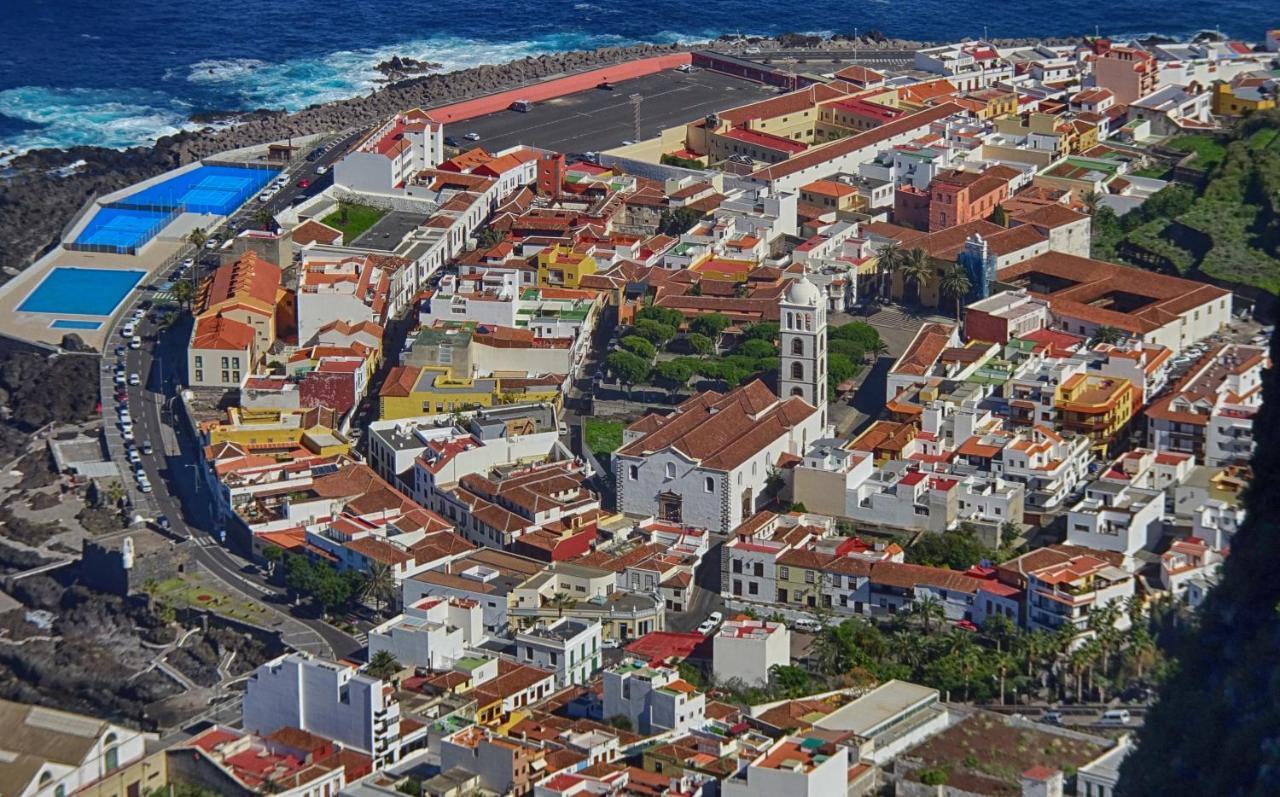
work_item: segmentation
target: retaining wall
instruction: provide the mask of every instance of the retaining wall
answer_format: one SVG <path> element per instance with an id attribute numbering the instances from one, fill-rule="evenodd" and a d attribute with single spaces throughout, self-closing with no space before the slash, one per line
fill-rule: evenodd
<path id="1" fill-rule="evenodd" d="M 600 68 L 577 74 L 549 80 L 523 87 L 428 110 L 428 116 L 441 123 L 458 122 L 507 109 L 516 100 L 538 102 L 594 88 L 603 82 L 614 83 L 644 76 L 692 62 L 692 53 L 684 52 L 651 57 Z"/>

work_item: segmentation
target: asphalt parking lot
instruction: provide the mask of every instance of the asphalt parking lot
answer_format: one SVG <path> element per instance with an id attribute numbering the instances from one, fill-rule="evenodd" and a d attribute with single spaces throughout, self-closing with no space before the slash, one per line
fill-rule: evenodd
<path id="1" fill-rule="evenodd" d="M 391 251 L 401 244 L 407 234 L 422 224 L 428 218 L 422 214 L 393 211 L 384 216 L 355 240 L 351 245 L 365 248 Z"/>
<path id="2" fill-rule="evenodd" d="M 593 89 L 537 103 L 526 113 L 507 110 L 446 126 L 445 135 L 457 139 L 461 147 L 480 146 L 492 152 L 517 144 L 528 144 L 563 152 L 578 153 L 609 149 L 635 138 L 633 107 L 628 97 L 637 93 L 643 96 L 640 114 L 641 138 L 651 138 L 663 129 L 697 119 L 709 113 L 741 105 L 771 96 L 775 90 L 732 77 L 703 70 L 689 74 L 669 70 L 614 84 L 613 90 Z M 470 142 L 462 137 L 473 132 L 480 136 L 480 141 Z"/>

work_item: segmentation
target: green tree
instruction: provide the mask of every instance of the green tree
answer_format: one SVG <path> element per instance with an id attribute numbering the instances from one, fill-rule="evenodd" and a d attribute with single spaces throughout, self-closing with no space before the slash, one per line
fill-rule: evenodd
<path id="1" fill-rule="evenodd" d="M 774 665 L 770 670 L 770 680 L 785 697 L 799 697 L 810 693 L 810 675 L 808 671 L 801 667 L 789 665 Z"/>
<path id="2" fill-rule="evenodd" d="M 667 388 L 672 395 L 685 386 L 693 374 L 692 368 L 685 363 L 673 360 L 658 363 L 653 369 L 653 373 Z"/>
<path id="3" fill-rule="evenodd" d="M 346 199 L 338 199 L 337 206 L 340 223 L 344 225 L 348 222 L 350 212 L 354 205 L 353 201 Z"/>
<path id="4" fill-rule="evenodd" d="M 202 227 L 196 227 L 189 232 L 186 238 L 187 242 L 199 252 L 208 240 L 208 232 Z"/>
<path id="5" fill-rule="evenodd" d="M 962 524 L 957 530 L 940 532 L 927 532 L 913 545 L 906 552 L 907 561 L 913 563 L 962 570 L 977 564 L 984 560 L 992 560 L 996 556 L 977 537 L 975 528 L 970 524 Z"/>
<path id="6" fill-rule="evenodd" d="M 391 652 L 386 650 L 379 650 L 371 656 L 365 670 L 371 676 L 385 681 L 390 679 L 401 670 L 401 664 Z"/>
<path id="7" fill-rule="evenodd" d="M 931 631 L 931 627 L 935 622 L 940 624 L 945 621 L 945 611 L 940 601 L 931 595 L 927 595 L 916 603 L 912 610 L 920 620 L 926 635 Z"/>
<path id="8" fill-rule="evenodd" d="M 611 716 L 607 719 L 607 723 L 616 729 L 626 732 L 631 732 L 633 729 L 633 725 L 630 719 L 626 715 L 620 714 Z"/>
<path id="9" fill-rule="evenodd" d="M 1096 191 L 1089 190 L 1080 197 L 1081 201 L 1085 208 L 1086 213 L 1093 215 L 1099 208 L 1104 195 Z"/>
<path id="10" fill-rule="evenodd" d="M 1008 214 L 1002 205 L 997 205 L 994 210 L 991 216 L 991 222 L 1002 227 L 1008 227 Z"/>
<path id="11" fill-rule="evenodd" d="M 634 334 L 640 336 L 656 346 L 661 346 L 674 337 L 676 333 L 676 328 L 652 319 L 643 319 L 636 322 L 634 329 Z"/>
<path id="12" fill-rule="evenodd" d="M 173 298 L 178 302 L 181 307 L 190 308 L 196 296 L 196 290 L 193 281 L 183 280 L 174 284 L 172 288 Z"/>
<path id="13" fill-rule="evenodd" d="M 683 314 L 678 310 L 649 305 L 639 309 L 636 313 L 635 320 L 652 320 L 678 329 L 683 322 Z"/>
<path id="14" fill-rule="evenodd" d="M 775 322 L 761 322 L 750 325 L 746 328 L 743 333 L 744 340 L 762 340 L 774 342 L 778 340 L 780 332 L 779 324 Z"/>
<path id="15" fill-rule="evenodd" d="M 361 577 L 358 594 L 362 601 L 374 600 L 376 610 L 380 612 L 386 605 L 394 601 L 397 584 L 394 571 L 390 565 L 383 562 L 371 561 L 366 572 Z"/>
<path id="16" fill-rule="evenodd" d="M 1099 326 L 1094 333 L 1094 339 L 1097 343 L 1114 344 L 1118 343 L 1123 340 L 1126 336 L 1125 332 L 1118 328 L 1110 326 Z"/>
<path id="17" fill-rule="evenodd" d="M 702 218 L 702 214 L 690 207 L 682 207 L 669 210 L 664 210 L 660 215 L 658 226 L 658 233 L 677 237 L 687 232 Z"/>
<path id="18" fill-rule="evenodd" d="M 928 282 L 934 271 L 931 257 L 926 251 L 920 248 L 914 248 L 905 253 L 903 261 L 899 269 L 902 275 L 904 288 L 910 288 L 913 295 L 915 303 L 923 303 L 923 288 Z"/>
<path id="19" fill-rule="evenodd" d="M 828 356 L 828 372 L 827 377 L 829 394 L 834 394 L 836 387 L 846 380 L 851 378 L 857 374 L 857 367 L 848 357 L 842 354 L 831 352 Z"/>
<path id="20" fill-rule="evenodd" d="M 625 350 L 647 361 L 651 361 L 656 355 L 657 350 L 653 343 L 647 339 L 638 335 L 628 335 L 619 340 L 619 345 Z"/>
<path id="21" fill-rule="evenodd" d="M 268 572 L 269 575 L 273 574 L 285 556 L 284 550 L 278 546 L 274 545 L 268 545 L 263 550 L 263 558 L 267 564 Z"/>
<path id="22" fill-rule="evenodd" d="M 255 224 L 265 230 L 269 230 L 274 226 L 275 220 L 275 215 L 268 209 L 264 207 L 258 209 L 253 213 L 253 217 Z"/>
<path id="23" fill-rule="evenodd" d="M 643 359 L 628 351 L 616 351 L 609 354 L 605 360 L 605 365 L 617 378 L 620 382 L 629 388 L 634 385 L 642 383 L 648 380 L 650 371 L 649 363 Z"/>
<path id="24" fill-rule="evenodd" d="M 714 352 L 714 343 L 711 338 L 701 334 L 696 333 L 692 333 L 685 336 L 685 341 L 690 351 L 698 355 L 705 356 Z"/>
<path id="25" fill-rule="evenodd" d="M 487 250 L 496 246 L 504 240 L 504 234 L 500 231 L 491 227 L 486 226 L 479 231 L 476 236 L 477 247 L 483 250 Z"/>
<path id="26" fill-rule="evenodd" d="M 879 250 L 876 265 L 879 282 L 879 293 L 882 298 L 888 299 L 891 295 L 893 275 L 903 268 L 906 261 L 906 253 L 897 241 L 893 241 Z"/>
<path id="27" fill-rule="evenodd" d="M 757 359 L 776 356 L 777 352 L 776 347 L 770 342 L 760 339 L 750 339 L 745 341 L 734 350 L 734 354 L 739 354 L 753 359 Z"/>
<path id="28" fill-rule="evenodd" d="M 954 264 L 945 271 L 940 282 L 940 291 L 945 295 L 952 297 L 955 303 L 955 314 L 957 321 L 961 321 L 961 310 L 962 302 L 974 287 L 965 268 L 958 264 Z"/>
<path id="29" fill-rule="evenodd" d="M 731 323 L 730 319 L 722 313 L 707 313 L 698 315 L 690 321 L 689 326 L 690 331 L 705 335 L 714 341 Z"/>

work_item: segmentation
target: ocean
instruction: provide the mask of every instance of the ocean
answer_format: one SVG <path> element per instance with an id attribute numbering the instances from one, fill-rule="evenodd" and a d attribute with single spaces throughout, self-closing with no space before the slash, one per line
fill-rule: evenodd
<path id="1" fill-rule="evenodd" d="M 1013 37 L 1102 34 L 1122 38 L 1154 33 L 1180 37 L 1215 28 L 1231 36 L 1257 42 L 1275 21 L 1272 4 L 1248 0 L 1144 2 L 1030 0 L 986 2 L 958 17 L 955 0 L 804 0 L 792 3 L 656 0 L 577 2 L 570 0 L 511 0 L 483 3 L 448 0 L 114 0 L 0 0 L 9 45 L 0 54 L 0 156 L 39 147 L 94 145 L 120 148 L 147 143 L 190 125 L 189 116 L 202 110 L 295 109 L 370 92 L 382 83 L 374 65 L 395 54 L 441 63 L 444 71 L 550 52 L 640 42 L 701 41 L 723 34 L 828 33 L 879 30 L 892 37 L 925 40 L 956 40 L 966 37 Z"/>

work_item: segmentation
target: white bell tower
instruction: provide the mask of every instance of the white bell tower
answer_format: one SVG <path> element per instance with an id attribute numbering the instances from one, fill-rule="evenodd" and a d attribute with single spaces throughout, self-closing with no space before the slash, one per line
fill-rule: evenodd
<path id="1" fill-rule="evenodd" d="M 780 305 L 780 370 L 779 385 L 781 398 L 800 397 L 820 411 L 822 426 L 826 426 L 827 384 L 827 367 L 826 302 L 821 291 L 805 276 L 792 281 L 784 293 Z"/>

